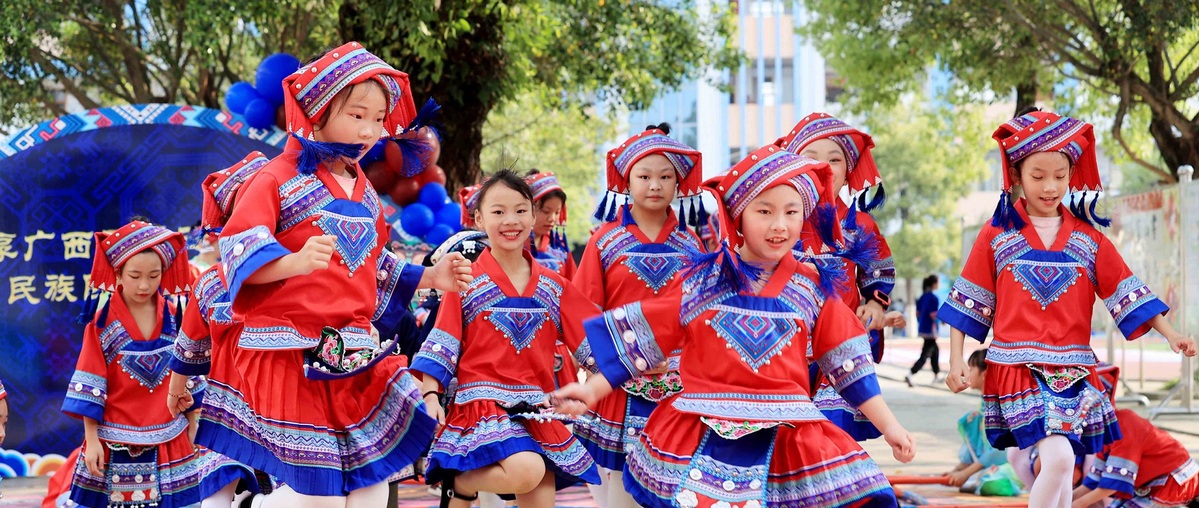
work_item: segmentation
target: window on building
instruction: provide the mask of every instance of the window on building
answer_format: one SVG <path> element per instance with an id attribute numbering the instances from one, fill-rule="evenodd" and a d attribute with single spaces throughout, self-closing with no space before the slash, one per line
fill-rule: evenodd
<path id="1" fill-rule="evenodd" d="M 829 103 L 837 103 L 839 97 L 845 92 L 845 80 L 830 68 L 826 70 L 825 82 L 826 94 L 826 101 Z"/>
<path id="2" fill-rule="evenodd" d="M 750 104 L 761 104 L 765 106 L 794 103 L 797 92 L 795 88 L 796 84 L 794 78 L 793 59 L 785 58 L 781 60 L 781 74 L 776 75 L 775 62 L 774 58 L 766 58 L 763 62 L 763 70 L 761 82 L 759 79 L 757 61 L 747 62 L 745 70 L 746 76 L 745 103 Z M 730 87 L 732 91 L 729 97 L 730 104 L 738 104 L 739 98 L 738 77 L 735 72 L 730 77 Z"/>

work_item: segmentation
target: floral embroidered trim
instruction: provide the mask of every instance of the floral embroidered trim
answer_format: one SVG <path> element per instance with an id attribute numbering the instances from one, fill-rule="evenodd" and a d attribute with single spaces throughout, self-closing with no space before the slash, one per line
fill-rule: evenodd
<path id="1" fill-rule="evenodd" d="M 665 373 L 636 377 L 622 384 L 621 388 L 629 394 L 655 402 L 659 402 L 671 396 L 682 392 L 683 388 L 681 378 L 678 372 L 673 370 Z"/>

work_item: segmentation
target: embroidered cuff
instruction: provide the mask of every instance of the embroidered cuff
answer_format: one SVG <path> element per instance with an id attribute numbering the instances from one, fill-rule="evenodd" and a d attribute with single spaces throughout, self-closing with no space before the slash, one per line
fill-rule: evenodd
<path id="1" fill-rule="evenodd" d="M 376 309 L 371 321 L 386 321 L 389 314 L 401 309 L 408 309 L 424 273 L 425 267 L 401 262 L 396 255 L 388 251 L 384 250 L 378 259 L 378 268 L 376 274 L 378 292 Z"/>
<path id="2" fill-rule="evenodd" d="M 1149 330 L 1144 325 L 1155 316 L 1165 313 L 1170 309 L 1155 296 L 1152 292 L 1136 275 L 1127 278 L 1119 283 L 1115 292 L 1103 301 L 1123 334 L 1130 340 L 1137 338 Z"/>
<path id="3" fill-rule="evenodd" d="M 459 358 L 461 344 L 459 340 L 443 330 L 434 328 L 430 333 L 418 353 L 414 356 L 411 369 L 435 377 L 443 387 L 448 387 L 455 375 Z"/>
<path id="4" fill-rule="evenodd" d="M 987 334 L 993 323 L 996 298 L 994 293 L 968 281 L 960 276 L 955 282 L 947 300 L 938 310 L 937 319 L 981 342 L 985 342 Z"/>
<path id="5" fill-rule="evenodd" d="M 638 301 L 603 313 L 602 315 L 588 320 L 583 325 L 599 371 L 603 373 L 613 387 L 618 386 L 667 359 L 658 345 L 648 318 L 644 314 Z"/>
<path id="6" fill-rule="evenodd" d="M 61 410 L 66 413 L 83 417 L 88 417 L 98 421 L 102 421 L 107 397 L 107 383 L 106 378 L 88 372 L 76 370 L 72 376 Z"/>
<path id="7" fill-rule="evenodd" d="M 191 339 L 181 329 L 176 338 L 174 347 L 171 351 L 171 357 L 168 362 L 170 370 L 183 375 L 196 376 L 209 374 L 212 344 L 210 335 L 199 339 Z"/>
<path id="8" fill-rule="evenodd" d="M 863 267 L 859 270 L 858 284 L 861 294 L 866 295 L 873 295 L 876 290 L 880 291 L 884 294 L 890 294 L 895 284 L 895 275 L 896 271 L 893 258 L 888 257 L 874 261 Z"/>
<path id="9" fill-rule="evenodd" d="M 596 364 L 597 362 L 593 353 L 588 339 L 584 337 L 579 346 L 572 354 L 577 364 L 592 374 L 598 373 L 599 370 Z"/>
<path id="10" fill-rule="evenodd" d="M 1093 482 L 1097 488 L 1105 488 L 1131 495 L 1135 495 L 1136 485 L 1137 464 L 1121 458 L 1109 456 L 1103 463 L 1097 463 L 1093 466 L 1092 475 L 1097 476 L 1097 480 Z"/>
<path id="11" fill-rule="evenodd" d="M 191 412 L 200 409 L 202 406 L 202 402 L 208 385 L 205 377 L 201 375 L 191 377 L 187 382 L 186 387 L 193 398 L 193 405 L 184 411 L 186 412 Z"/>
<path id="12" fill-rule="evenodd" d="M 264 226 L 257 226 L 228 237 L 223 237 L 219 240 L 222 268 L 225 274 L 230 302 L 234 302 L 242 284 L 255 272 L 267 264 L 292 253 L 279 244 L 269 230 Z"/>
<path id="13" fill-rule="evenodd" d="M 880 392 L 874 374 L 874 368 L 869 347 L 869 343 L 865 336 L 859 336 L 846 341 L 826 353 L 817 360 L 821 370 L 828 378 L 835 389 L 849 402 L 855 406 Z"/>

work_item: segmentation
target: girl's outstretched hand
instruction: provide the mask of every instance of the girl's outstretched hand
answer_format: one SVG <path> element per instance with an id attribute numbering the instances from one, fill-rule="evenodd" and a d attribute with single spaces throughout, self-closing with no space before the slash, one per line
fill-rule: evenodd
<path id="1" fill-rule="evenodd" d="M 1195 339 L 1191 337 L 1178 334 L 1174 334 L 1166 338 L 1170 346 L 1174 352 L 1178 353 L 1180 352 L 1188 357 L 1194 357 L 1199 351 L 1196 345 Z"/>
<path id="2" fill-rule="evenodd" d="M 903 463 L 907 463 L 914 459 L 916 451 L 916 447 L 914 438 L 901 425 L 895 424 L 884 431 L 884 438 L 893 451 L 893 455 L 895 459 Z"/>
<path id="3" fill-rule="evenodd" d="M 430 269 L 426 273 L 425 277 L 422 277 L 422 287 L 429 287 L 449 292 L 457 292 L 464 291 L 473 279 L 471 262 L 460 253 L 454 252 L 445 255 Z M 426 276 L 429 280 L 424 280 Z"/>
<path id="4" fill-rule="evenodd" d="M 551 394 L 549 400 L 557 413 L 565 414 L 573 416 L 579 416 L 585 413 L 589 407 L 592 407 L 597 401 L 596 393 L 590 387 L 581 383 L 575 382 L 562 387 Z"/>
<path id="5" fill-rule="evenodd" d="M 423 400 L 426 406 L 426 411 L 429 416 L 437 420 L 439 428 L 445 424 L 446 417 L 445 412 L 438 399 L 438 395 L 435 393 L 430 393 L 425 396 Z"/>
<path id="6" fill-rule="evenodd" d="M 959 393 L 969 387 L 969 381 L 967 377 L 967 371 L 965 363 L 958 359 L 952 359 L 950 370 L 946 379 L 946 383 L 950 390 L 955 393 Z"/>

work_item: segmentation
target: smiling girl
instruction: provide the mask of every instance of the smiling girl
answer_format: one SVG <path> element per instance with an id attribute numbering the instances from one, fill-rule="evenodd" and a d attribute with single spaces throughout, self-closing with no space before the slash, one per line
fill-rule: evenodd
<path id="1" fill-rule="evenodd" d="M 561 421 L 528 419 L 554 388 L 553 369 L 555 345 L 559 340 L 576 350 L 583 339 L 582 320 L 598 313 L 598 308 L 556 273 L 535 262 L 526 247 L 534 219 L 533 193 L 526 181 L 509 170 L 498 171 L 479 189 L 474 221 L 476 227 L 486 233 L 488 245 L 473 265 L 474 282 L 462 292 L 447 292 L 442 299 L 435 326 L 411 364 L 423 376 L 422 395 L 429 414 L 443 424 L 429 453 L 428 482 L 442 482 L 442 506 L 468 507 L 480 491 L 514 495 L 521 507 L 553 507 L 556 489 L 580 482 L 599 483 L 598 473 L 589 454 Z M 438 399 L 455 376 L 458 384 L 452 400 L 444 410 Z"/>
<path id="2" fill-rule="evenodd" d="M 824 418 L 809 398 L 807 343 L 839 392 L 879 426 L 898 461 L 909 462 L 916 451 L 911 437 L 894 417 L 880 396 L 864 328 L 815 268 L 798 262 L 792 252 L 805 220 L 818 206 L 830 206 L 831 176 L 828 165 L 769 145 L 753 152 L 724 175 L 703 184 L 720 202 L 725 246 L 713 254 L 699 255 L 683 280 L 683 290 L 670 297 L 625 304 L 586 322 L 587 344 L 600 372 L 554 393 L 560 412 L 582 413 L 621 384 L 639 376 L 681 348 L 680 377 L 685 389 L 659 403 L 638 439 L 629 445 L 624 472 L 625 487 L 639 505 L 654 507 L 738 506 L 748 508 L 795 506 L 897 506 L 894 494 L 884 475 L 851 437 Z"/>
<path id="3" fill-rule="evenodd" d="M 967 335 L 983 343 L 992 328 L 995 334 L 986 357 L 988 367 L 983 393 L 986 434 L 995 449 L 1038 447 L 1043 468 L 1030 489 L 1029 506 L 1070 507 L 1075 455 L 1094 454 L 1122 435 L 1113 408 L 1096 373 L 1097 358 L 1090 346 L 1092 309 L 1098 295 L 1129 341 L 1153 329 L 1165 336 L 1174 351 L 1195 356 L 1195 341 L 1176 332 L 1163 317 L 1168 309 L 1129 269 L 1110 241 L 1092 225 L 1098 218 L 1078 205 L 1071 214 L 1061 202 L 1070 193 L 1101 191 L 1092 125 L 1072 118 L 1033 109 L 1001 125 L 993 135 L 1003 155 L 1004 193 L 991 223 L 983 227 L 956 283 L 936 316 L 951 327 L 951 369 L 946 383 L 954 392 L 968 387 L 962 344 Z M 1013 184 L 1020 184 L 1024 196 L 1011 205 L 1008 196 Z"/>

